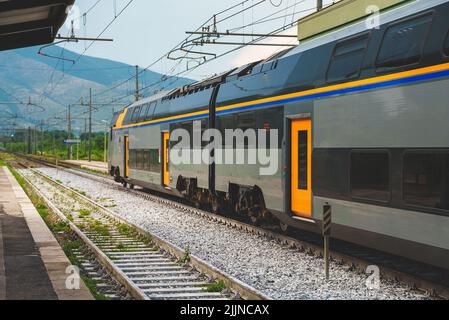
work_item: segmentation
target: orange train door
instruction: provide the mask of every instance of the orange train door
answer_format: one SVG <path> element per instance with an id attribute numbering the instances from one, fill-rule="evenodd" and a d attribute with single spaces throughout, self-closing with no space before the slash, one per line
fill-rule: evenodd
<path id="1" fill-rule="evenodd" d="M 312 214 L 312 201 L 311 184 L 312 180 L 311 175 L 311 162 L 312 144 L 311 119 L 302 119 L 292 120 L 291 125 L 291 210 L 295 215 L 306 218 L 311 218 Z"/>
<path id="2" fill-rule="evenodd" d="M 162 158 L 163 170 L 163 185 L 168 187 L 169 183 L 169 153 L 168 155 L 169 149 L 169 133 L 167 132 L 163 132 L 162 142 L 163 146 Z"/>
<path id="3" fill-rule="evenodd" d="M 124 172 L 124 176 L 126 179 L 129 175 L 129 138 L 128 136 L 124 136 L 124 165 L 125 169 Z"/>

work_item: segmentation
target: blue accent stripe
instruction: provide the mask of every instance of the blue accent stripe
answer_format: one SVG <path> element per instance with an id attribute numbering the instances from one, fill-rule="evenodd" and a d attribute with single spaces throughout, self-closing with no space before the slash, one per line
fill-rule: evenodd
<path id="1" fill-rule="evenodd" d="M 258 103 L 250 105 L 219 111 L 215 114 L 220 115 L 241 111 L 289 103 L 332 96 L 335 95 L 351 93 L 399 85 L 440 78 L 449 76 L 449 70 L 445 70 L 441 71 L 418 75 L 376 83 L 357 86 L 323 92 L 296 97 L 271 101 L 262 103 Z M 189 120 L 204 118 L 208 117 L 208 114 L 191 116 L 174 119 L 164 120 L 152 123 L 132 126 L 124 128 L 120 128 L 115 130 L 124 130 L 164 124 Z"/>

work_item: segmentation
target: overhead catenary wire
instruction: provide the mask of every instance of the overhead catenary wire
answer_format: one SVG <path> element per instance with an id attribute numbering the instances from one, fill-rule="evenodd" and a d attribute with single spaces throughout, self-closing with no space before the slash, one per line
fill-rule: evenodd
<path id="1" fill-rule="evenodd" d="M 186 73 L 188 73 L 198 68 L 198 67 L 217 59 L 227 55 L 240 49 L 246 46 L 246 43 L 245 45 L 241 45 L 217 56 L 216 58 L 209 60 L 202 64 L 192 68 L 193 69 L 187 70 L 183 70 L 171 76 L 167 76 L 167 78 L 156 82 L 151 84 L 146 87 L 144 87 L 140 90 L 144 91 L 149 88 L 153 87 L 158 84 L 174 77 L 178 77 Z M 275 34 L 286 30 L 286 28 L 292 27 L 298 23 L 294 23 L 289 26 L 285 26 L 275 30 L 263 37 L 256 38 L 255 40 L 249 42 L 251 43 L 255 42 L 260 41 L 266 38 L 271 34 Z"/>
<path id="2" fill-rule="evenodd" d="M 277 19 L 282 19 L 287 16 L 293 16 L 300 13 L 309 11 L 314 10 L 315 10 L 315 7 L 312 7 L 305 10 L 302 10 L 294 14 L 288 14 L 277 17 L 273 19 L 269 19 L 281 13 L 285 12 L 291 8 L 296 6 L 302 3 L 304 3 L 308 0 L 298 0 L 300 1 L 295 1 L 295 3 L 291 5 L 287 5 L 286 7 L 279 10 L 256 20 L 248 24 L 233 28 L 231 28 L 227 31 L 233 32 L 241 30 L 244 28 L 246 28 L 260 24 L 269 22 L 273 21 Z"/>
<path id="3" fill-rule="evenodd" d="M 48 87 L 52 82 L 53 78 L 61 60 L 58 60 L 58 61 L 55 68 L 54 68 L 49 80 L 49 81 L 42 92 L 42 93 L 39 98 L 41 99 L 41 104 L 44 100 L 42 99 L 46 92 Z M 88 14 L 103 0 L 98 0 L 82 14 L 74 19 L 72 22 L 81 19 L 81 18 L 86 19 L 87 15 Z M 60 57 L 63 57 L 67 43 L 67 41 L 64 45 L 60 55 Z M 71 30 L 68 30 L 67 35 L 67 36 L 70 34 Z M 64 69 L 64 64 L 63 67 Z"/>
<path id="4" fill-rule="evenodd" d="M 296 24 L 294 22 L 290 25 L 285 25 L 280 28 L 273 31 L 269 33 L 264 36 L 259 37 L 245 44 L 232 49 L 222 54 L 218 55 L 214 58 L 207 61 L 191 68 L 187 70 L 184 70 L 172 75 L 163 75 L 160 80 L 159 80 L 141 88 L 142 95 L 148 92 L 148 90 L 173 78 L 177 78 L 186 73 L 188 73 L 194 70 L 208 62 L 215 60 L 238 50 L 244 47 L 265 39 L 269 36 L 284 31 L 288 28 L 292 27 Z M 114 99 L 114 101 L 121 101 L 127 98 L 132 96 L 132 92 Z M 166 56 L 166 54 L 146 68 L 141 71 L 148 69 Z M 115 86 L 114 87 L 116 88 L 134 78 L 134 76 L 130 77 L 130 78 Z M 114 89 L 109 87 L 107 90 L 103 91 L 95 95 L 97 96 Z M 275 14 L 287 10 L 285 8 L 274 13 Z M 300 3 L 305 2 L 305 0 L 302 0 L 294 4 L 296 5 Z M 273 15 L 274 14 L 264 17 L 264 19 Z M 303 10 L 303 11 L 308 11 L 312 9 Z M 202 27 L 200 27 L 196 30 L 200 30 Z M 203 26 L 208 23 L 207 22 L 202 25 Z M 289 8 L 293 7 L 293 5 L 288 7 Z M 209 19 L 210 22 L 213 19 Z M 238 6 L 237 4 L 234 8 Z"/>
<path id="5" fill-rule="evenodd" d="M 82 58 L 95 42 L 95 39 L 98 39 L 106 32 L 109 28 L 125 11 L 134 1 L 135 0 L 129 0 L 125 6 L 119 11 L 117 15 L 113 17 L 113 18 L 103 29 L 96 37 L 96 38 L 90 42 L 90 43 L 84 50 L 75 60 L 75 63 L 71 66 L 67 72 L 71 71 L 71 70 L 76 63 Z M 62 77 L 56 84 L 53 88 L 51 93 L 57 88 L 62 81 Z M 102 0 L 98 0 L 98 2 L 100 1 Z M 51 94 L 48 95 L 51 96 Z"/>
<path id="6" fill-rule="evenodd" d="M 157 64 L 165 59 L 170 53 L 174 51 L 181 46 L 192 37 L 190 35 L 185 38 L 180 42 L 173 47 L 168 53 L 166 53 L 139 71 L 138 75 L 140 75 Z M 213 22 L 216 17 L 233 10 L 247 3 L 252 0 L 246 0 L 231 6 L 228 8 L 216 13 L 210 18 L 208 19 L 194 31 L 198 31 L 207 26 L 209 22 Z M 135 78 L 135 74 L 127 79 L 118 83 L 113 86 L 101 91 L 94 94 L 93 96 L 97 97 L 105 94 L 124 85 Z M 255 7 L 255 6 L 260 4 L 266 2 L 266 0 L 262 0 L 254 4 L 247 8 L 248 10 Z M 232 16 L 234 16 L 234 14 L 224 18 L 216 23 L 219 23 L 228 19 Z M 186 54 L 184 54 L 185 59 Z"/>
<path id="7" fill-rule="evenodd" d="M 170 71 L 171 74 L 161 76 L 160 80 L 147 84 L 142 87 L 142 93 L 146 93 L 151 89 L 156 87 L 157 85 L 170 82 L 172 83 L 176 81 L 181 75 L 190 73 L 199 67 L 210 61 L 215 60 L 242 48 L 267 38 L 268 37 L 258 37 L 257 39 L 253 39 L 249 42 L 243 45 L 219 55 L 215 58 L 204 62 L 185 70 L 175 73 L 176 67 L 173 67 Z M 293 13 L 290 13 L 281 17 L 277 17 L 277 19 L 284 19 L 284 23 L 283 27 L 267 34 L 267 36 L 284 31 L 288 28 L 293 27 L 296 23 L 286 24 L 285 17 L 291 16 L 293 21 L 295 15 L 305 11 L 308 11 L 312 9 L 302 10 L 298 12 L 295 12 L 295 7 L 300 3 L 305 2 L 303 1 L 298 1 L 291 5 L 287 5 L 287 7 L 277 11 L 274 13 L 255 21 L 252 19 L 251 23 L 247 24 L 247 26 L 253 26 L 257 23 L 262 23 L 267 22 L 269 18 L 281 12 L 285 12 L 288 8 L 293 8 Z M 94 94 L 95 98 L 101 96 L 127 83 L 135 78 L 135 74 L 127 79 L 113 86 Z M 139 76 L 141 74 L 165 58 L 168 54 L 165 54 L 138 72 Z M 125 95 L 119 96 L 113 99 L 115 102 L 124 100 L 133 95 L 130 93 Z M 185 42 L 185 40 L 191 38 L 188 37 L 175 47 L 175 48 Z M 201 26 L 207 25 L 207 23 L 212 21 L 212 18 L 205 23 Z M 221 12 L 227 12 L 231 9 L 229 7 L 228 10 L 224 10 Z M 234 5 L 233 8 L 242 5 L 240 4 Z M 260 3 L 266 1 L 258 1 Z M 200 26 L 197 30 L 201 30 Z M 271 3 L 274 5 L 277 3 Z M 235 28 L 237 31 L 239 28 Z M 243 2 L 248 2 L 248 0 Z M 162 87 L 158 89 L 164 88 Z"/>

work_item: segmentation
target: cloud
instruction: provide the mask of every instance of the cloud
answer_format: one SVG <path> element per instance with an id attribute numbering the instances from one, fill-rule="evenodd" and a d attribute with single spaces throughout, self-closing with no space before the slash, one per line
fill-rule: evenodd
<path id="1" fill-rule="evenodd" d="M 241 50 L 237 56 L 231 61 L 232 66 L 236 67 L 259 60 L 265 59 L 275 53 L 283 50 L 289 47 L 284 46 L 247 46 Z M 277 38 L 273 37 L 266 40 L 260 42 L 265 43 L 274 44 L 278 43 L 293 44 L 298 44 L 298 41 L 294 38 Z M 294 27 L 286 30 L 279 34 L 290 35 L 297 35 L 297 27 Z"/>

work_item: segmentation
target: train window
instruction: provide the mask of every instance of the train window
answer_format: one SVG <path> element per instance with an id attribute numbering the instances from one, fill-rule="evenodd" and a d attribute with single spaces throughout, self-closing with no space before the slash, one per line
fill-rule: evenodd
<path id="1" fill-rule="evenodd" d="M 132 108 L 128 108 L 125 117 L 123 121 L 123 125 L 124 123 L 125 125 L 131 123 L 131 121 L 133 114 L 134 109 Z"/>
<path id="2" fill-rule="evenodd" d="M 192 145 L 192 149 L 200 149 L 202 144 L 202 133 L 204 126 L 203 120 L 194 120 L 194 122 L 192 122 L 189 124 L 187 125 L 191 126 L 191 131 L 190 131 L 192 134 L 191 139 Z M 198 122 L 200 122 L 201 126 L 199 127 L 197 127 Z M 197 138 L 198 136 L 199 140 Z"/>
<path id="3" fill-rule="evenodd" d="M 255 113 L 253 112 L 246 112 L 237 115 L 237 123 L 236 127 L 241 129 L 244 130 L 252 128 L 256 127 L 255 126 Z"/>
<path id="4" fill-rule="evenodd" d="M 337 82 L 352 79 L 359 77 L 360 71 L 369 39 L 368 34 L 366 34 L 355 39 L 350 39 L 337 44 L 334 51 L 332 59 L 331 59 L 327 74 L 327 82 Z"/>
<path id="5" fill-rule="evenodd" d="M 436 209 L 449 210 L 449 153 L 425 153 L 411 152 L 405 154 L 404 159 L 403 187 L 404 193 L 404 200 L 407 204 Z"/>
<path id="6" fill-rule="evenodd" d="M 170 132 L 173 132 L 174 130 L 181 129 L 185 130 L 188 134 L 190 139 L 190 141 L 182 141 L 185 143 L 189 143 L 191 149 L 192 145 L 193 139 L 193 121 L 186 121 L 188 122 L 170 124 Z M 176 146 L 181 142 L 181 138 L 177 139 L 179 140 L 174 141 L 170 140 L 169 142 L 169 146 L 170 148 L 174 148 Z"/>
<path id="7" fill-rule="evenodd" d="M 140 150 L 138 151 L 137 152 L 137 169 L 139 170 L 143 170 L 144 168 L 144 151 Z"/>
<path id="8" fill-rule="evenodd" d="M 149 150 L 144 150 L 143 153 L 143 170 L 148 171 L 150 171 L 150 154 Z"/>
<path id="9" fill-rule="evenodd" d="M 150 170 L 151 172 L 160 173 L 161 171 L 161 166 L 159 153 L 159 149 L 153 149 L 149 150 L 149 156 Z"/>
<path id="10" fill-rule="evenodd" d="M 151 102 L 149 105 L 149 106 L 145 114 L 145 119 L 147 120 L 151 120 L 153 119 L 156 105 L 156 102 Z"/>
<path id="11" fill-rule="evenodd" d="M 388 202 L 390 198 L 390 175 L 389 154 L 385 152 L 353 152 L 351 155 L 351 166 L 350 173 L 351 193 L 353 197 L 370 200 Z"/>
<path id="12" fill-rule="evenodd" d="M 136 169 L 137 167 L 136 159 L 137 160 L 136 150 L 129 150 L 129 159 L 128 164 L 131 169 Z"/>
<path id="13" fill-rule="evenodd" d="M 308 190 L 308 131 L 298 131 L 298 188 L 301 190 Z"/>
<path id="14" fill-rule="evenodd" d="M 222 142 L 223 146 L 233 147 L 233 143 L 226 144 L 226 139 L 225 130 L 228 129 L 234 129 L 235 126 L 234 121 L 234 116 L 232 115 L 225 115 L 227 116 L 222 116 L 218 117 L 217 126 L 217 127 L 220 131 L 222 135 Z"/>
<path id="15" fill-rule="evenodd" d="M 377 59 L 377 67 L 383 67 L 387 68 L 403 66 L 419 62 L 421 58 L 424 43 L 428 33 L 433 17 L 431 14 L 415 18 L 390 26 L 386 32 Z"/>
<path id="16" fill-rule="evenodd" d="M 272 61 L 264 63 L 262 67 L 261 72 L 266 72 L 271 70 L 274 69 L 275 63 L 275 61 Z"/>
<path id="17" fill-rule="evenodd" d="M 145 121 L 146 117 L 147 114 L 150 107 L 150 106 L 149 102 L 148 104 L 143 105 L 140 113 L 139 119 L 138 121 L 140 122 Z"/>
<path id="18" fill-rule="evenodd" d="M 449 56 L 449 31 L 446 37 L 444 48 L 445 54 Z"/>
<path id="19" fill-rule="evenodd" d="M 237 146 L 237 148 L 243 148 L 241 147 L 249 148 L 247 147 L 256 148 L 257 144 L 257 135 L 251 136 L 251 132 L 254 133 L 254 130 L 256 125 L 256 121 L 255 112 L 246 112 L 237 115 L 237 119 L 236 128 L 240 129 L 244 132 L 249 129 L 253 129 L 249 132 L 249 136 L 244 138 L 244 145 L 242 146 Z M 250 136 L 255 139 L 253 139 L 247 138 Z"/>
<path id="20" fill-rule="evenodd" d="M 257 111 L 257 129 L 261 130 L 262 129 L 266 130 L 266 147 L 268 148 L 273 147 L 277 148 L 281 148 L 282 141 L 283 137 L 283 108 L 282 107 L 278 108 L 273 108 L 262 110 Z M 272 144 L 270 140 L 270 130 L 278 130 L 278 142 L 277 146 Z"/>
<path id="21" fill-rule="evenodd" d="M 133 122 L 137 122 L 139 118 L 141 109 L 141 106 L 138 106 L 134 108 L 133 115 L 131 121 Z"/>

